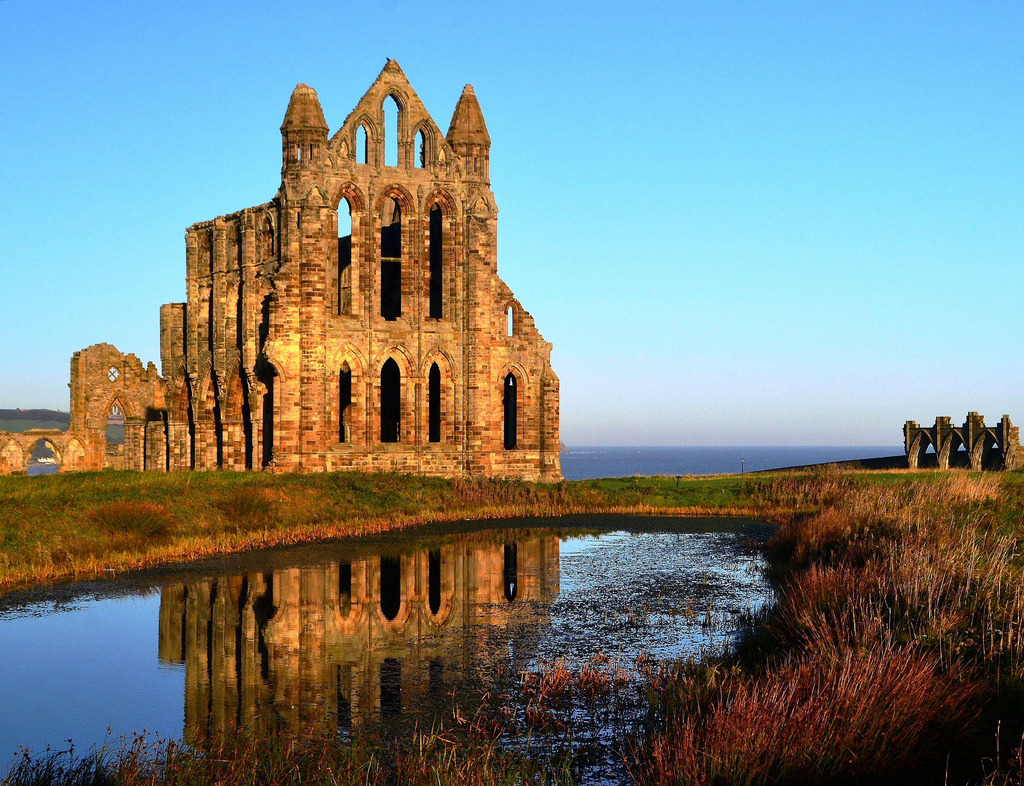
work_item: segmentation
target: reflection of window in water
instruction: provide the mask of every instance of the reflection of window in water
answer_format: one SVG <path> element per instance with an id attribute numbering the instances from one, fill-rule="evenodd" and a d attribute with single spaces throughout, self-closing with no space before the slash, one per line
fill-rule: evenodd
<path id="1" fill-rule="evenodd" d="M 263 579 L 266 591 L 254 601 L 253 608 L 257 629 L 257 648 L 260 659 L 260 672 L 262 679 L 268 680 L 270 675 L 269 662 L 269 651 L 265 637 L 265 631 L 267 624 L 273 617 L 276 611 L 273 595 L 273 573 L 263 573 Z"/>
<path id="2" fill-rule="evenodd" d="M 380 564 L 380 603 L 381 611 L 388 620 L 394 620 L 400 610 L 401 602 L 401 566 L 399 558 L 381 557 Z"/>
<path id="3" fill-rule="evenodd" d="M 343 562 L 339 564 L 338 582 L 339 590 L 339 611 L 343 617 L 348 617 L 351 611 L 351 564 L 348 562 Z"/>
<path id="4" fill-rule="evenodd" d="M 352 665 L 338 665 L 336 670 L 337 688 L 337 725 L 340 730 L 349 730 L 352 726 L 352 708 L 351 704 L 352 682 Z"/>
<path id="5" fill-rule="evenodd" d="M 431 550 L 428 555 L 428 601 L 431 614 L 437 615 L 440 609 L 441 601 L 441 555 L 440 550 Z"/>
<path id="6" fill-rule="evenodd" d="M 398 659 L 390 658 L 385 658 L 380 667 L 380 704 L 382 717 L 394 717 L 400 715 L 401 711 L 401 663 Z"/>
<path id="7" fill-rule="evenodd" d="M 481 543 L 439 539 L 386 557 L 365 548 L 358 557 L 349 550 L 339 551 L 330 564 L 222 576 L 165 588 L 161 595 L 160 660 L 185 664 L 185 727 L 201 737 L 212 730 L 226 730 L 239 719 L 266 728 L 295 722 L 306 713 L 348 735 L 353 727 L 399 713 L 404 719 L 428 693 L 430 708 L 447 706 L 446 696 L 465 678 L 467 665 L 460 657 L 490 659 L 489 646 L 481 646 L 495 625 L 503 625 L 508 614 L 494 614 L 493 604 L 505 597 L 509 614 L 519 608 L 519 545 L 504 533 Z M 558 541 L 554 535 L 537 539 L 523 533 L 522 571 L 532 578 L 523 591 L 532 613 L 518 620 L 525 627 L 547 625 L 549 604 L 558 594 Z M 305 669 L 306 656 L 290 657 L 298 641 L 306 652 L 324 653 L 316 669 Z M 313 619 L 336 619 L 339 624 L 310 624 Z M 283 691 L 288 691 L 287 706 L 278 703 Z M 402 678 L 412 680 L 402 696 Z"/>
<path id="8" fill-rule="evenodd" d="M 503 579 L 504 591 L 505 597 L 508 602 L 512 602 L 517 598 L 518 582 L 517 553 L 517 544 L 513 543 L 504 545 L 504 556 Z"/>
<path id="9" fill-rule="evenodd" d="M 429 664 L 429 687 L 428 689 L 431 694 L 439 694 L 444 691 L 443 670 L 443 664 L 438 660 L 431 660 Z"/>

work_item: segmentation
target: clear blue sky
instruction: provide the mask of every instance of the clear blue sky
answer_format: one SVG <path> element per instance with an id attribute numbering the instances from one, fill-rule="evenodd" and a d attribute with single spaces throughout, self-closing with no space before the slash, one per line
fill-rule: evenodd
<path id="1" fill-rule="evenodd" d="M 904 419 L 963 418 L 968 410 L 1024 421 L 1024 19 L 1019 2 L 649 2 L 387 3 L 67 2 L 0 0 L 0 406 L 68 408 L 68 371 L 71 352 L 102 340 L 159 363 L 158 307 L 184 298 L 184 229 L 192 223 L 266 201 L 279 186 L 281 120 L 295 83 L 316 87 L 333 133 L 390 56 L 396 59 L 443 130 L 464 84 L 473 83 L 492 136 L 492 183 L 499 205 L 499 271 L 554 345 L 553 364 L 562 381 L 562 439 L 571 444 L 898 444 Z"/>

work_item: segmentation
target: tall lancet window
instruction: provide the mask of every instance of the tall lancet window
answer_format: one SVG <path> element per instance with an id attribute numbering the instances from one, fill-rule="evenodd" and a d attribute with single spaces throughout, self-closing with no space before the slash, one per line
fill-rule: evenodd
<path id="1" fill-rule="evenodd" d="M 402 315 L 402 218 L 400 205 L 394 198 L 385 198 L 381 218 L 380 246 L 381 266 L 381 316 L 386 320 L 394 320 Z"/>
<path id="2" fill-rule="evenodd" d="M 515 375 L 509 371 L 504 381 L 503 391 L 504 405 L 504 448 L 508 450 L 517 448 L 518 385 Z"/>

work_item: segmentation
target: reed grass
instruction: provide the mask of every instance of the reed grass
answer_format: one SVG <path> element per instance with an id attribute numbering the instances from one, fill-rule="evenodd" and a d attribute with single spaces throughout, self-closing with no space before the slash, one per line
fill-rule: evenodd
<path id="1" fill-rule="evenodd" d="M 212 783 L 227 786 L 263 786 L 267 784 L 305 784 L 335 786 L 342 784 L 432 786 L 455 783 L 461 786 L 511 786 L 525 783 L 552 784 L 572 783 L 566 768 L 548 763 L 540 764 L 523 753 L 507 749 L 493 737 L 479 734 L 477 729 L 440 729 L 429 732 L 415 732 L 410 739 L 386 743 L 378 739 L 358 738 L 342 744 L 334 731 L 325 727 L 313 727 L 300 734 L 277 733 L 256 736 L 245 730 L 220 735 L 199 747 L 137 735 L 80 757 L 71 749 L 36 758 L 25 754 L 16 762 L 3 782 L 7 786 L 205 786 Z"/>
<path id="2" fill-rule="evenodd" d="M 981 475 L 964 472 L 891 475 L 877 483 L 859 474 L 819 472 L 764 480 L 757 492 L 791 506 L 818 505 L 817 513 L 786 517 L 767 549 L 778 582 L 777 600 L 733 658 L 719 666 L 667 667 L 647 680 L 656 724 L 638 753 L 632 774 L 644 784 L 688 783 L 905 782 L 969 782 L 987 776 L 992 783 L 1021 783 L 1024 667 L 1024 538 L 1019 474 Z"/>

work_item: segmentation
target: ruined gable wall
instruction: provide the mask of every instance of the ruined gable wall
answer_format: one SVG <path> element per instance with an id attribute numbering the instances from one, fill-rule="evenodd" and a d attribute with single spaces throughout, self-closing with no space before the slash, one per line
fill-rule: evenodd
<path id="1" fill-rule="evenodd" d="M 71 363 L 71 419 L 69 431 L 81 442 L 84 454 L 81 460 L 81 469 L 102 469 L 107 467 L 123 469 L 164 469 L 158 464 L 153 466 L 147 460 L 146 443 L 152 440 L 157 446 L 163 442 L 164 422 L 159 414 L 166 406 L 164 384 L 153 362 L 144 367 L 135 354 L 123 354 L 112 345 L 104 343 L 91 346 L 74 354 Z M 125 443 L 114 448 L 106 444 L 107 418 L 114 406 L 123 414 L 125 426 Z"/>
<path id="2" fill-rule="evenodd" d="M 274 324 L 268 344 L 278 372 L 275 413 L 280 449 L 274 460 L 278 466 L 370 469 L 559 477 L 557 446 L 557 379 L 549 369 L 549 347 L 535 331 L 522 333 L 512 341 L 502 333 L 507 288 L 496 276 L 496 207 L 480 166 L 475 177 L 464 177 L 460 160 L 399 72 L 386 69 L 324 150 L 303 148 L 306 158 L 290 160 L 287 142 L 281 194 L 281 266 L 275 278 Z M 394 200 L 401 209 L 401 315 L 389 320 L 381 316 L 381 231 L 388 200 Z M 511 369 L 513 351 L 521 373 L 521 438 L 516 453 L 496 462 L 494 452 L 503 450 L 500 371 Z M 380 371 L 389 358 L 400 366 L 402 382 L 402 425 L 398 443 L 380 443 Z M 440 319 L 430 318 L 430 209 L 436 205 L 443 211 L 443 312 Z M 428 442 L 427 405 L 430 366 L 436 361 L 443 372 L 443 434 L 441 443 Z M 393 96 L 399 102 L 399 166 L 385 166 L 383 102 Z M 351 211 L 350 267 L 339 270 L 338 215 Z M 341 417 L 338 389 L 340 374 L 352 372 L 352 402 Z M 539 469 L 540 453 L 551 445 L 554 453 L 544 472 Z M 367 136 L 365 164 L 357 142 L 361 127 Z M 546 427 L 541 425 L 545 390 L 548 401 Z M 423 131 L 423 159 L 414 143 Z"/>

